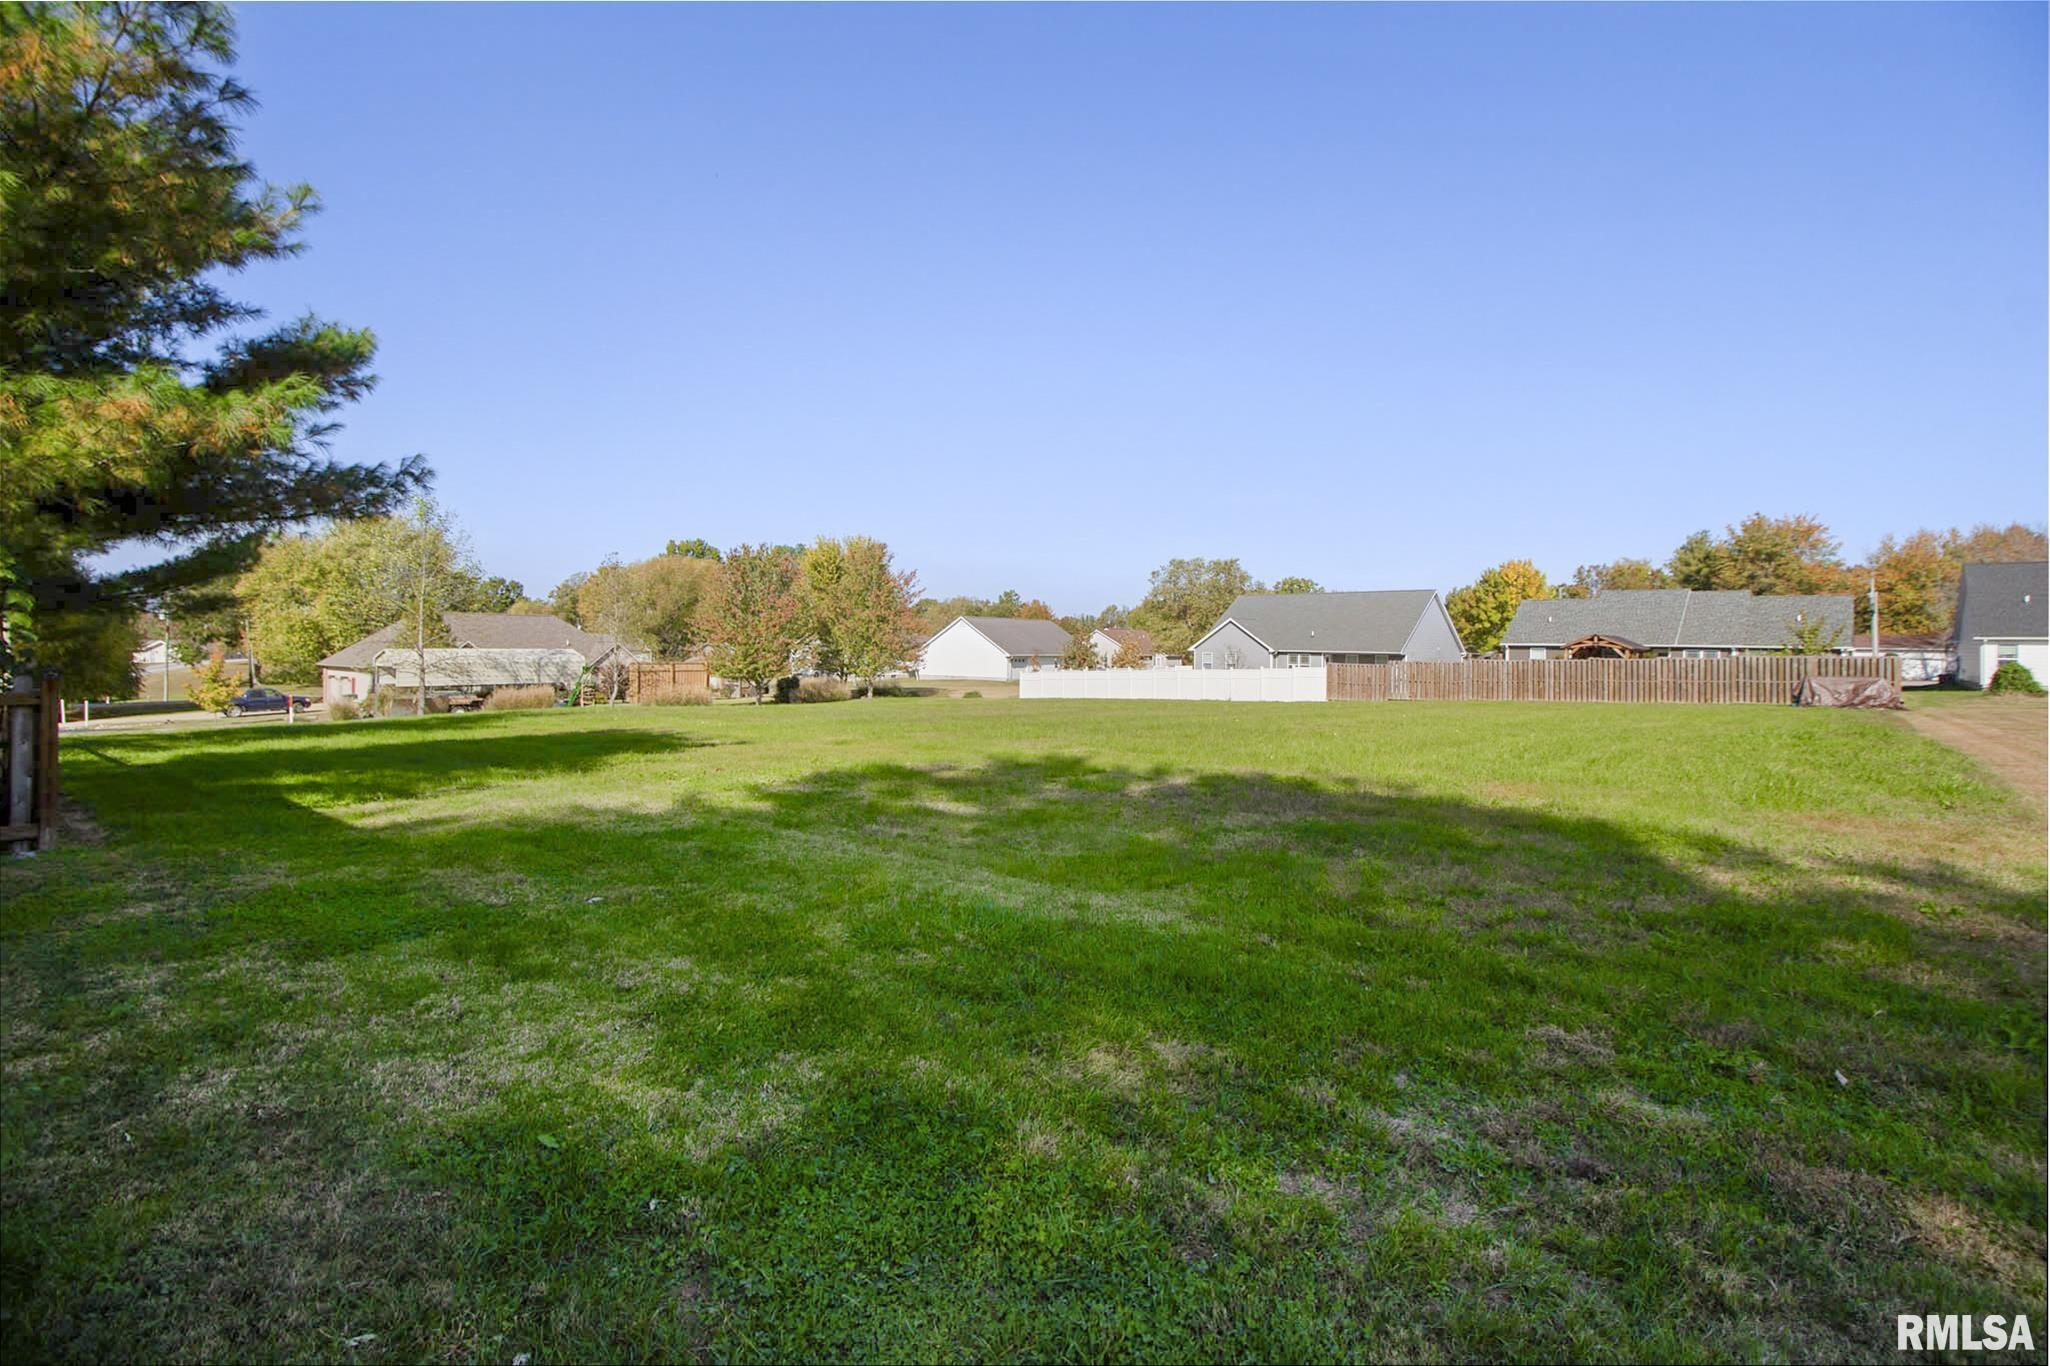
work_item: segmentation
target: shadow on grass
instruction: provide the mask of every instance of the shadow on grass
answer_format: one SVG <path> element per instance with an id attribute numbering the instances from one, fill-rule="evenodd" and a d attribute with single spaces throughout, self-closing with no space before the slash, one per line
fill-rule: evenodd
<path id="1" fill-rule="evenodd" d="M 511 733 L 479 734 L 480 718 L 449 717 L 401 721 L 210 733 L 199 744 L 189 735 L 133 736 L 113 743 L 83 739 L 67 742 L 64 754 L 87 756 L 137 771 L 133 777 L 159 788 L 152 796 L 193 799 L 214 807 L 280 799 L 307 808 L 345 807 L 371 801 L 413 799 L 455 787 L 588 773 L 624 757 L 660 755 L 711 743 L 668 732 L 639 729 L 523 730 Z"/>
<path id="2" fill-rule="evenodd" d="M 1617 1355 L 1870 1355 L 1866 1321 L 1933 1286 L 1997 1313 L 2005 1273 L 1917 1240 L 1906 1191 L 1947 1190 L 2005 1238 L 2040 1221 L 2041 895 L 1940 861 L 1864 868 L 1693 833 L 1279 775 L 1125 770 L 1068 758 L 836 768 L 699 795 L 680 770 L 650 779 L 638 810 L 439 803 L 370 829 L 352 818 L 363 803 L 436 796 L 465 781 L 587 776 L 694 743 L 648 730 L 467 734 L 455 718 L 311 743 L 121 749 L 120 798 L 158 812 L 143 830 L 188 865 L 260 849 L 280 865 L 199 926 L 137 919 L 79 929 L 49 961 L 52 999 L 76 963 L 159 955 L 195 965 L 133 1024 L 72 1011 L 65 1028 L 140 1031 L 96 1064 L 110 1094 L 80 1104 L 92 1121 L 191 1105 L 192 1077 L 225 1078 L 203 1154 L 182 1140 L 150 1151 L 174 1211 L 205 1203 L 208 1175 L 361 1108 L 390 1168 L 454 1197 L 435 1237 L 352 1248 L 346 1230 L 252 1213 L 294 1279 L 256 1259 L 233 1266 L 236 1303 L 290 1302 L 274 1323 L 180 1325 L 147 1300 L 94 1306 L 135 1336 L 94 1339 L 72 1290 L 190 1254 L 202 1279 L 230 1254 L 169 1218 L 79 1264 L 60 1232 L 7 1259 L 9 1297 L 46 1315 L 7 1336 L 37 1348 L 189 1341 L 250 1353 L 314 1352 L 365 1283 L 451 1283 L 482 1321 L 472 1341 L 400 1294 L 379 1322 L 387 1350 L 407 1356 L 472 1354 L 493 1330 L 547 1355 L 1028 1356 L 1575 1355 L 1597 1340 Z M 236 1078 L 281 1007 L 320 1041 L 279 1065 L 320 1119 L 234 1105 Z M 221 984 L 251 945 L 347 979 L 346 1006 Z M 106 1192 L 44 1180 L 31 1162 L 5 1216 L 59 1231 Z M 334 1171 L 360 1159 L 326 1135 L 305 1162 Z M 72 1120 L 25 1102 L 24 1132 Z"/>

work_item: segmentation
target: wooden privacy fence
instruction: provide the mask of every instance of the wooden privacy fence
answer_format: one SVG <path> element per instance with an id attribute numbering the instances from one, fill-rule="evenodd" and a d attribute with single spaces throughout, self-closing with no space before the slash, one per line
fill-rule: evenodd
<path id="1" fill-rule="evenodd" d="M 1330 700 L 1475 700 L 1657 703 L 1721 703 L 1790 704 L 1795 685 L 1805 677 L 1876 677 L 1900 685 L 1900 662 L 1896 657 L 1758 655 L 1709 658 L 1530 660 L 1471 659 L 1462 661 L 1327 665 Z"/>
<path id="2" fill-rule="evenodd" d="M 710 674 L 708 662 L 702 659 L 637 663 L 629 666 L 626 690 L 626 700 L 635 703 L 653 701 L 685 692 L 710 689 Z"/>
<path id="3" fill-rule="evenodd" d="M 50 849 L 55 845 L 58 785 L 58 732 L 63 713 L 55 675 L 51 675 L 32 686 L 26 678 L 17 679 L 11 689 L 0 693 L 0 848 L 16 853 Z"/>

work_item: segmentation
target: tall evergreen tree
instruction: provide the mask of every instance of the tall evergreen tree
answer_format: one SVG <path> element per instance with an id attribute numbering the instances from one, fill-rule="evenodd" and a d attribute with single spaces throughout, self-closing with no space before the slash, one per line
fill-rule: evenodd
<path id="1" fill-rule="evenodd" d="M 248 565 L 270 533 L 310 519 L 384 512 L 424 482 L 429 472 L 417 456 L 389 467 L 342 464 L 325 453 L 335 410 L 371 388 L 372 335 L 306 317 L 264 334 L 220 336 L 260 316 L 224 292 L 224 274 L 299 251 L 298 229 L 317 205 L 310 187 L 265 185 L 236 151 L 235 119 L 251 108 L 251 95 L 222 71 L 234 61 L 232 21 L 225 6 L 154 4 L 0 6 L 0 280 L 0 566 L 11 664 L 64 664 L 63 650 L 34 644 L 81 632 L 37 626 L 53 614 L 125 616 L 165 592 L 218 582 Z M 106 574 L 88 567 L 91 556 L 123 544 L 159 546 L 164 556 L 135 568 Z"/>

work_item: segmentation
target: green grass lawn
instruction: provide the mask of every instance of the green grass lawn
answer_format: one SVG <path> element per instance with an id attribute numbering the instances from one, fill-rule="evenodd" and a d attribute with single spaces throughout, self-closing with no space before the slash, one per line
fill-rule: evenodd
<path id="1" fill-rule="evenodd" d="M 1297 706 L 889 699 L 817 707 L 614 709 L 67 740 L 67 788 L 97 811 L 105 843 L 1 866 L 0 1348 L 10 1357 L 618 1358 L 1893 1358 L 1895 1312 L 2041 1314 L 2045 1289 L 2045 861 L 2040 819 L 1963 758 L 1888 717 L 1786 709 L 1422 704 Z"/>

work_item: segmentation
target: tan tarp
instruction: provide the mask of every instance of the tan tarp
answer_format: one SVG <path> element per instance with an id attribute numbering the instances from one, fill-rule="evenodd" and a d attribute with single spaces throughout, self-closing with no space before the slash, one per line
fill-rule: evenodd
<path id="1" fill-rule="evenodd" d="M 1900 709 L 1904 706 L 1899 687 L 1883 679 L 1864 677 L 1811 677 L 1800 680 L 1794 689 L 1793 700 L 1796 705 L 1880 709 Z"/>

